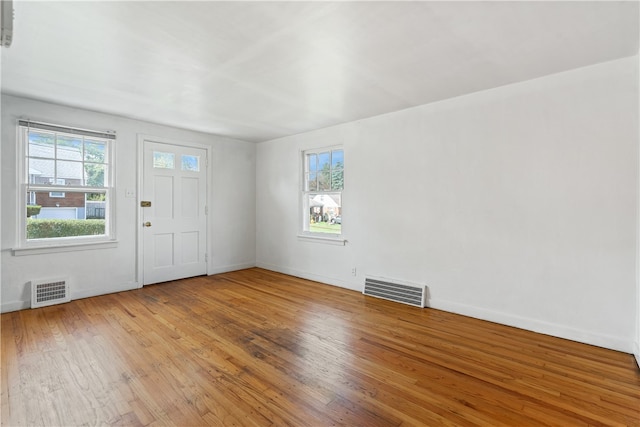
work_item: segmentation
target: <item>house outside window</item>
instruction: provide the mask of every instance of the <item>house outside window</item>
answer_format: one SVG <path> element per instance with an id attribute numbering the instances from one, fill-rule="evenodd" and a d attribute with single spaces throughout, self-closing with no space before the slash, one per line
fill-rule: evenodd
<path id="1" fill-rule="evenodd" d="M 52 198 L 64 198 L 65 196 L 65 192 L 55 191 L 51 191 L 53 192 L 49 192 L 49 197 Z M 62 185 L 64 186 L 66 182 L 64 178 L 60 178 L 56 179 L 51 178 L 49 181 L 51 184 Z M 38 202 L 33 202 L 36 203 Z"/>
<path id="2" fill-rule="evenodd" d="M 342 233 L 342 192 L 344 188 L 344 152 L 341 146 L 321 149 L 303 151 L 303 180 L 302 203 L 303 211 L 302 230 L 303 234 L 330 237 L 339 237 Z"/>
<path id="3" fill-rule="evenodd" d="M 115 133 L 86 130 L 20 120 L 18 124 L 21 161 L 21 185 L 23 189 L 19 194 L 21 209 L 19 247 L 97 242 L 114 239 L 114 225 L 112 215 L 113 180 L 114 172 L 113 156 Z"/>

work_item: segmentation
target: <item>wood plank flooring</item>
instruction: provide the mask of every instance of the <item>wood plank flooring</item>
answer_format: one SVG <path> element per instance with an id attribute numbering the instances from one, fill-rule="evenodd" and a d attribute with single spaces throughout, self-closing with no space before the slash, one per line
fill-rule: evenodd
<path id="1" fill-rule="evenodd" d="M 363 296 L 358 293 L 255 268 L 242 271 L 166 283 L 132 291 L 74 301 L 69 304 L 2 314 L 1 425 L 71 426 L 75 425 L 364 426 L 415 426 L 640 425 L 640 374 L 633 356 L 430 309 L 421 309 Z"/>

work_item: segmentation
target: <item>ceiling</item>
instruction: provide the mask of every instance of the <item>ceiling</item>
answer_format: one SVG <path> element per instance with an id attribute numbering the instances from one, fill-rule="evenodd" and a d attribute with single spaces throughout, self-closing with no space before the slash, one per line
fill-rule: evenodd
<path id="1" fill-rule="evenodd" d="M 155 2 L 35 2 L 14 0 L 15 15 L 13 46 L 2 50 L 2 92 L 184 128 L 258 142 L 347 122 L 584 66 L 638 54 L 638 2 L 204 2 L 171 1 Z"/>

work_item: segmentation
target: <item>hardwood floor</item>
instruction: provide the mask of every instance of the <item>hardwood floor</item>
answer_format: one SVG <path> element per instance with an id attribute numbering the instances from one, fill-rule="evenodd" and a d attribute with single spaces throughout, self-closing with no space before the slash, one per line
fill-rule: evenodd
<path id="1" fill-rule="evenodd" d="M 363 296 L 359 293 L 258 269 L 165 283 L 131 291 L 74 301 L 69 304 L 2 314 L 2 425 L 88 425 L 353 426 L 528 425 L 640 425 L 640 374 L 633 356 L 430 309 L 421 309 Z"/>

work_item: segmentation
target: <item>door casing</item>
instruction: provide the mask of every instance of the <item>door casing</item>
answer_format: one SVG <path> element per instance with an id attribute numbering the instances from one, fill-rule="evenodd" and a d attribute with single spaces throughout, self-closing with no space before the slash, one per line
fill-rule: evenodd
<path id="1" fill-rule="evenodd" d="M 178 146 L 202 149 L 206 151 L 208 160 L 212 159 L 212 147 L 203 144 L 143 134 L 138 134 L 137 141 L 137 169 L 136 173 L 137 177 L 136 194 L 136 219 L 137 229 L 136 243 L 137 247 L 136 264 L 136 279 L 140 289 L 144 283 L 144 271 L 143 264 L 144 260 L 143 229 L 143 211 L 140 205 L 142 200 L 144 165 L 144 150 L 145 142 L 152 142 Z M 208 257 L 206 264 L 206 274 L 210 275 L 212 255 L 210 237 L 209 238 L 212 223 L 211 219 L 212 215 L 207 215 L 206 220 L 207 224 L 206 243 L 206 250 Z M 208 212 L 212 212 L 211 205 L 211 178 L 212 174 L 210 166 L 212 162 L 208 161 L 206 172 L 206 183 L 205 198 Z"/>

